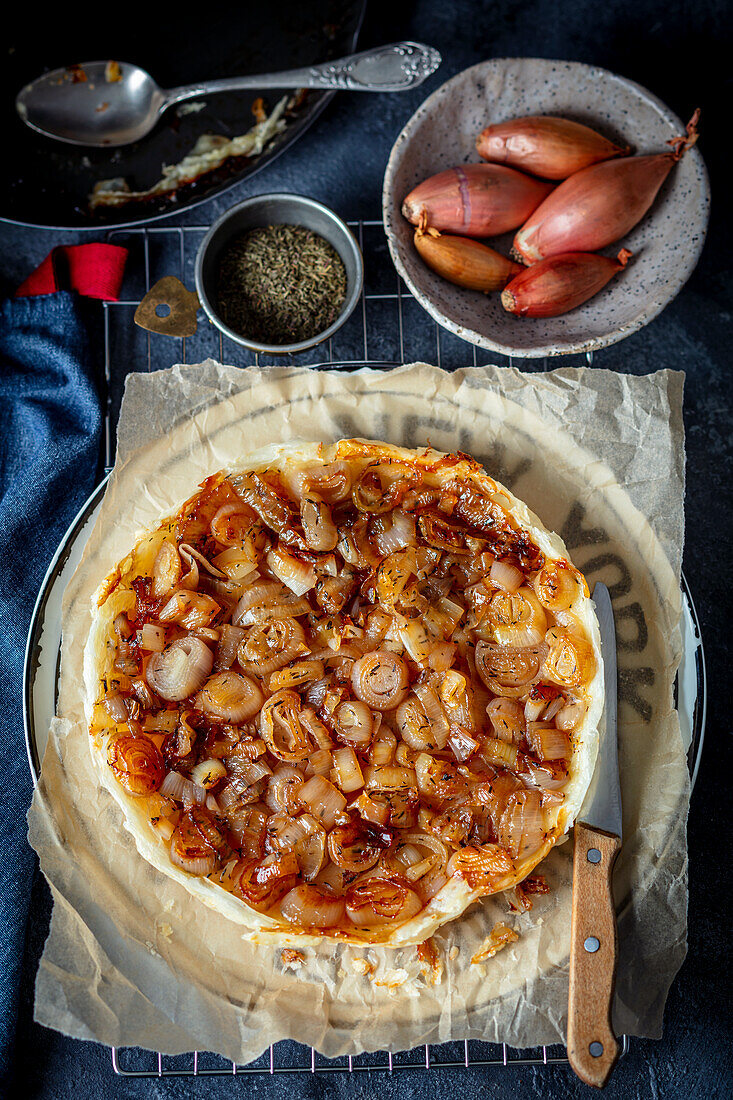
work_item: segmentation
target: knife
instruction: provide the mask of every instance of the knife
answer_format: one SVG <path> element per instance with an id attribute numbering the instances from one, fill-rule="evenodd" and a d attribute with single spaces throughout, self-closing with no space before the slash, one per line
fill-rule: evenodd
<path id="1" fill-rule="evenodd" d="M 618 760 L 616 635 L 610 595 L 605 584 L 597 583 L 592 594 L 599 624 L 604 667 L 605 723 L 593 777 L 574 828 L 573 890 L 567 1042 L 568 1059 L 577 1076 L 588 1085 L 604 1087 L 618 1058 L 619 1046 L 612 1028 L 611 1015 L 617 960 L 617 931 L 612 889 L 613 865 L 621 847 L 622 815 Z"/>

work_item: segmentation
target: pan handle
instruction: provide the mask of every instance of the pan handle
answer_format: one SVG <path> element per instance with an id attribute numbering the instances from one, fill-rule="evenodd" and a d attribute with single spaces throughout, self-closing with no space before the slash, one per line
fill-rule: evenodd
<path id="1" fill-rule="evenodd" d="M 200 302 L 197 294 L 188 290 L 180 280 L 173 276 L 167 276 L 162 278 L 151 287 L 136 309 L 134 316 L 135 323 L 147 331 L 162 335 L 181 337 L 192 336 L 197 330 L 197 312 Z"/>

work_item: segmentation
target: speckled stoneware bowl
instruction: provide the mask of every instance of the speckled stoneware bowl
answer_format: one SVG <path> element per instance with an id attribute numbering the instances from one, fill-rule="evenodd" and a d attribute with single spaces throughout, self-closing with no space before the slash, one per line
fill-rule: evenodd
<path id="1" fill-rule="evenodd" d="M 709 187 L 705 164 L 696 146 L 671 171 L 647 216 L 623 240 L 603 251 L 614 256 L 622 245 L 635 253 L 628 266 L 589 302 L 563 316 L 547 319 L 519 318 L 504 311 L 498 294 L 487 295 L 459 288 L 437 276 L 422 262 L 413 245 L 414 229 L 401 214 L 402 200 L 418 183 L 445 168 L 481 160 L 475 150 L 475 137 L 489 124 L 525 115 L 548 114 L 563 116 L 591 126 L 621 144 L 630 144 L 636 153 L 664 152 L 668 140 L 684 132 L 684 125 L 661 101 L 637 84 L 599 68 L 571 62 L 512 58 L 492 60 L 472 67 L 448 81 L 423 103 L 397 138 L 388 162 L 383 189 L 383 222 L 395 266 L 418 301 L 443 327 L 474 344 L 512 356 L 537 357 L 590 351 L 615 343 L 652 320 L 679 291 L 693 271 L 703 246 L 709 214 Z M 489 242 L 508 255 L 513 233 Z"/>

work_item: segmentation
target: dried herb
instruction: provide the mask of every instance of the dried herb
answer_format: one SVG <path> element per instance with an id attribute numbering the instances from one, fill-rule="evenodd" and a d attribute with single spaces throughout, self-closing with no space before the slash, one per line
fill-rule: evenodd
<path id="1" fill-rule="evenodd" d="M 346 273 L 342 260 L 331 244 L 314 232 L 301 226 L 281 224 L 265 226 L 251 230 L 233 239 L 222 254 L 219 265 L 217 292 L 219 316 L 229 328 L 241 335 L 264 344 L 289 344 L 304 341 L 326 330 L 338 317 L 346 295 Z"/>

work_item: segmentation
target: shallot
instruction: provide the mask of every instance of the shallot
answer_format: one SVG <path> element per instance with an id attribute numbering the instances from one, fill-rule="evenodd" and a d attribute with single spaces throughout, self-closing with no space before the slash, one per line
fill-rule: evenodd
<path id="1" fill-rule="evenodd" d="M 419 225 L 422 217 L 435 229 L 464 236 L 479 237 L 498 235 L 522 225 L 549 194 L 553 185 L 533 178 L 508 167 L 491 164 L 470 164 L 443 171 L 422 182 L 407 195 L 402 206 L 402 214 L 414 225 Z"/>
<path id="2" fill-rule="evenodd" d="M 562 180 L 592 164 L 627 155 L 631 148 L 616 145 L 589 127 L 567 119 L 551 116 L 529 116 L 491 125 L 483 130 L 476 141 L 477 152 L 487 161 L 507 165 L 550 180 Z"/>
<path id="3" fill-rule="evenodd" d="M 213 664 L 213 653 L 200 639 L 190 635 L 173 642 L 161 652 L 153 654 L 146 668 L 146 678 L 150 688 L 165 700 L 178 701 L 185 699 L 200 689 L 211 671 Z"/>
<path id="4" fill-rule="evenodd" d="M 308 927 L 326 928 L 341 924 L 344 915 L 345 903 L 343 898 L 336 896 L 317 886 L 301 884 L 289 891 L 281 901 L 280 906 L 282 915 L 291 924 Z"/>
<path id="5" fill-rule="evenodd" d="M 527 317 L 552 317 L 561 315 L 577 307 L 595 295 L 609 282 L 611 278 L 625 267 L 632 253 L 622 248 L 616 260 L 592 253 L 578 252 L 568 252 L 534 263 L 509 283 L 501 295 L 502 305 L 508 312 Z"/>
<path id="6" fill-rule="evenodd" d="M 673 140 L 671 152 L 604 161 L 581 170 L 559 185 L 539 206 L 515 236 L 514 251 L 518 257 L 530 263 L 567 252 L 591 252 L 605 247 L 621 238 L 637 224 L 650 208 L 662 184 L 673 167 L 698 139 L 696 126 L 699 114 L 697 110 L 687 127 L 686 135 Z"/>
<path id="7" fill-rule="evenodd" d="M 441 234 L 437 229 L 420 227 L 415 231 L 414 238 L 415 247 L 427 266 L 448 281 L 464 288 L 486 293 L 502 289 L 512 277 L 522 270 L 520 266 L 493 249 L 479 242 L 465 237 Z"/>

